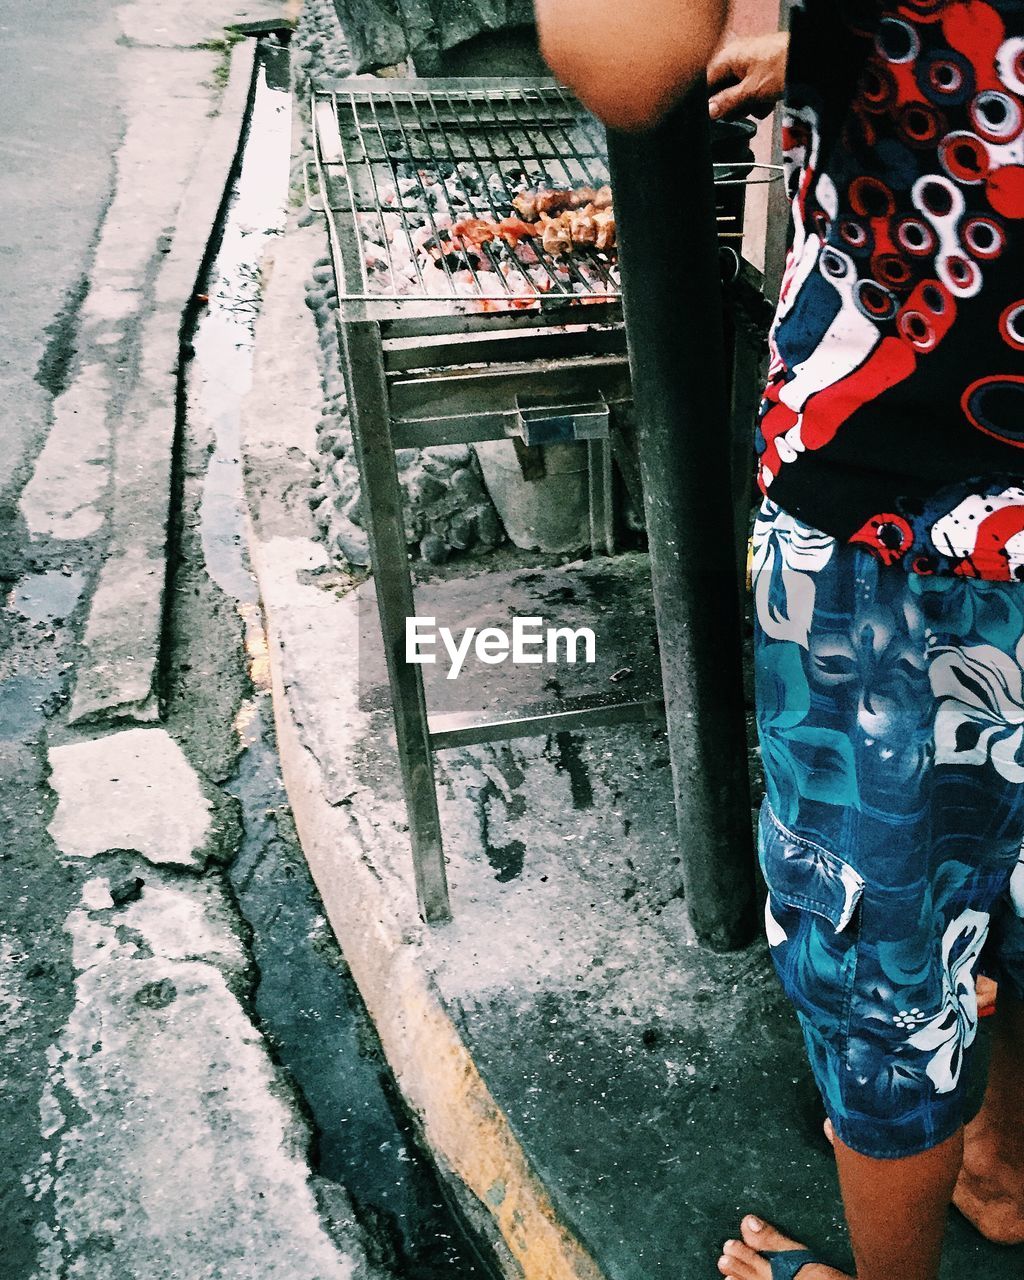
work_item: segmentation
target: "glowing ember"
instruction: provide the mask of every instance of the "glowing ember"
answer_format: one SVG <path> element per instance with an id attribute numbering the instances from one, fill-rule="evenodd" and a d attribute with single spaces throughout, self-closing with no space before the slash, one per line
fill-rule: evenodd
<path id="1" fill-rule="evenodd" d="M 382 211 L 358 214 L 369 292 L 374 295 L 408 295 L 444 299 L 459 297 L 481 310 L 538 308 L 542 296 L 553 292 L 581 303 L 601 302 L 618 296 L 619 282 L 615 250 L 615 224 L 610 187 L 559 184 L 544 172 L 494 173 L 485 181 L 476 166 L 456 165 L 448 173 L 423 168 L 407 175 L 397 171 L 394 184 L 377 183 L 375 195 Z"/>

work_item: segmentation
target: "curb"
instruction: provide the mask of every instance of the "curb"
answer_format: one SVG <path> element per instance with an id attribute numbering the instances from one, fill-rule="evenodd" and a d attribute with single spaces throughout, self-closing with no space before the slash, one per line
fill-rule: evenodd
<path id="1" fill-rule="evenodd" d="M 603 1274 L 586 1247 L 567 1229 L 507 1118 L 487 1087 L 431 974 L 431 954 L 444 945 L 418 918 L 412 887 L 411 860 L 399 831 L 362 813 L 343 761 L 335 761 L 317 726 L 328 689 L 330 720 L 345 727 L 356 745 L 368 719 L 358 706 L 351 665 L 360 626 L 355 592 L 340 597 L 331 590 L 331 567 L 322 546 L 313 540 L 308 494 L 320 396 L 313 326 L 303 300 L 303 281 L 323 243 L 320 232 L 290 228 L 265 261 L 266 293 L 258 322 L 253 387 L 242 406 L 242 433 L 251 510 L 250 552 L 266 615 L 277 739 L 283 775 L 302 846 L 331 923 L 376 1029 L 397 1083 L 446 1182 L 468 1220 L 491 1247 L 505 1275 L 532 1280 L 601 1280 Z"/>
<path id="2" fill-rule="evenodd" d="M 340 843 L 337 814 L 324 797 L 319 770 L 288 707 L 278 634 L 271 622 L 270 649 L 275 718 L 282 771 L 302 847 L 347 962 L 369 1012 L 398 1085 L 448 1186 L 453 1190 L 464 1215 L 491 1244 L 506 1275 L 527 1280 L 604 1280 L 596 1262 L 560 1221 L 549 1196 L 502 1111 L 483 1081 L 452 1017 L 420 961 L 415 941 L 403 933 L 393 913 L 394 894 L 375 874 L 350 830 L 346 848 Z M 403 898 L 401 904 L 415 912 L 415 904 Z"/>
<path id="3" fill-rule="evenodd" d="M 173 514 L 173 477 L 182 372 L 181 341 L 198 279 L 202 271 L 241 146 L 254 84 L 256 40 L 244 40 L 232 46 L 228 81 L 177 212 L 174 231 L 154 283 L 153 305 L 143 323 L 139 344 L 138 373 L 119 418 L 112 490 L 112 550 L 99 575 L 85 627 L 83 660 L 70 711 L 69 724 L 116 718 L 146 723 L 160 718 L 159 680 Z"/>

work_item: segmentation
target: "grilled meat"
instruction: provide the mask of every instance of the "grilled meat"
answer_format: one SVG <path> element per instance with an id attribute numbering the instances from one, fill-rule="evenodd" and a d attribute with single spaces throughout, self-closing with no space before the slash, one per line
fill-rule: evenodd
<path id="1" fill-rule="evenodd" d="M 615 248 L 615 221 L 611 203 L 611 188 L 605 185 L 600 188 L 548 189 L 524 192 L 513 200 L 513 204 L 522 216 L 496 220 L 492 218 L 465 218 L 452 227 L 453 236 L 463 244 L 479 248 L 490 242 L 501 240 L 514 249 L 521 241 L 539 239 L 545 252 L 553 256 L 565 255 L 575 248 L 591 247 L 604 253 Z"/>
<path id="2" fill-rule="evenodd" d="M 601 209 L 611 208 L 612 196 L 610 187 L 606 185 L 597 189 L 586 186 L 575 188 L 548 188 L 527 190 L 516 196 L 512 202 L 517 211 L 528 221 L 535 221 L 542 215 L 552 216 L 567 210 L 576 209 L 592 204 Z"/>
<path id="3" fill-rule="evenodd" d="M 477 247 L 494 240 L 504 240 L 512 248 L 521 240 L 530 238 L 536 234 L 536 226 L 519 218 L 509 217 L 496 222 L 492 219 L 468 218 L 455 223 L 452 229 L 454 235 Z"/>

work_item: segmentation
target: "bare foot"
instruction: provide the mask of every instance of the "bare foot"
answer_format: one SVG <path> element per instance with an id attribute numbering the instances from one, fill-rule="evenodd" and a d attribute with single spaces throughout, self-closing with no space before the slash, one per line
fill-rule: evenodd
<path id="1" fill-rule="evenodd" d="M 742 1239 L 726 1241 L 718 1265 L 719 1272 L 730 1280 L 772 1280 L 770 1263 L 763 1253 L 803 1249 L 804 1246 L 784 1236 L 773 1227 L 748 1214 L 741 1223 Z M 798 1271 L 796 1280 L 855 1280 L 845 1273 L 819 1263 L 809 1263 Z"/>
<path id="2" fill-rule="evenodd" d="M 1006 1149 L 1006 1137 L 983 1115 L 979 1115 L 965 1130 L 963 1166 L 953 1194 L 953 1204 L 984 1236 L 995 1243 L 1011 1245 L 1024 1243 L 1024 1190 L 1017 1156 Z"/>

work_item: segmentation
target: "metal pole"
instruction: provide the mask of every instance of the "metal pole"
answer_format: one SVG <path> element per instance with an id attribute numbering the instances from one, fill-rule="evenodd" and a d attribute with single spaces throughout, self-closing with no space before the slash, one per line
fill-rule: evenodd
<path id="1" fill-rule="evenodd" d="M 700 83 L 659 126 L 644 135 L 609 134 L 609 146 L 640 459 L 685 892 L 690 917 L 699 938 L 717 951 L 744 946 L 754 934 L 754 876 L 730 459 L 730 421 L 706 90 Z"/>
<path id="2" fill-rule="evenodd" d="M 764 270 L 766 295 L 777 303 L 791 231 L 790 204 L 785 182 L 774 182 L 769 185 L 765 246 L 765 257 Z M 771 160 L 773 164 L 782 164 L 782 109 L 780 104 L 773 113 L 772 151 Z M 788 30 L 792 0 L 780 0 L 779 13 L 779 30 Z"/>

